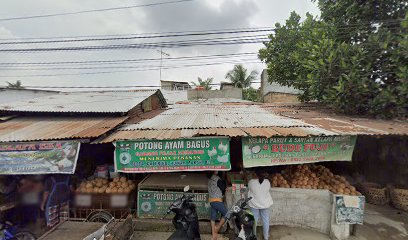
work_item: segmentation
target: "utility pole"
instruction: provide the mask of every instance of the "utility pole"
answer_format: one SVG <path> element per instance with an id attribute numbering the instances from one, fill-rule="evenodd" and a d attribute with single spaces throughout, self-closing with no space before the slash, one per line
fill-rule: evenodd
<path id="1" fill-rule="evenodd" d="M 159 50 L 156 51 L 160 53 L 160 79 L 159 79 L 161 82 L 162 78 L 162 65 L 163 55 L 167 56 L 168 57 L 171 55 L 167 53 L 162 50 L 162 48 Z"/>

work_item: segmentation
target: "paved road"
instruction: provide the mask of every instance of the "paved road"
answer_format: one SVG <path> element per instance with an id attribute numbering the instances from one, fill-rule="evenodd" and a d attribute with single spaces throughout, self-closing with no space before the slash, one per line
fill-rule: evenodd
<path id="1" fill-rule="evenodd" d="M 356 236 L 352 236 L 349 240 L 387 240 L 391 239 L 396 240 L 408 240 L 408 213 L 397 210 L 389 206 L 378 206 L 367 204 L 364 219 L 364 225 L 357 225 L 356 232 Z M 286 227 L 287 226 L 271 226 L 270 239 L 273 240 L 329 240 L 330 238 L 326 235 L 321 233 L 306 229 Z M 162 232 L 158 231 L 154 232 L 137 231 L 132 240 L 142 240 L 167 239 L 171 234 L 171 232 Z M 202 240 L 210 240 L 212 236 L 208 235 L 202 235 Z M 231 235 L 229 239 L 234 239 Z"/>
<path id="2" fill-rule="evenodd" d="M 275 226 L 271 228 L 271 236 L 270 240 L 326 240 L 330 239 L 325 235 L 320 233 L 305 229 L 294 228 L 279 226 Z M 163 239 L 167 239 L 171 233 L 165 232 L 144 232 L 140 231 L 136 232 L 132 239 L 133 240 L 142 240 Z M 211 240 L 211 235 L 202 235 L 202 240 Z M 231 237 L 226 239 L 236 239 Z"/>

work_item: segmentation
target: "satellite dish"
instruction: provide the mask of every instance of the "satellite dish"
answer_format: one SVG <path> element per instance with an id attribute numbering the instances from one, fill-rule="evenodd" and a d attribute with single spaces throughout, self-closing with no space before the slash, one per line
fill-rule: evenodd
<path id="1" fill-rule="evenodd" d="M 188 185 L 184 187 L 184 192 L 188 192 L 190 190 L 190 186 Z"/>

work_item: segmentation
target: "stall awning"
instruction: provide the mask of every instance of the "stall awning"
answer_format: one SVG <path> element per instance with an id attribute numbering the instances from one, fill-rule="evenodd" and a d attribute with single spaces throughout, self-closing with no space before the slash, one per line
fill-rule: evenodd
<path id="1" fill-rule="evenodd" d="M 34 141 L 52 140 L 71 139 L 85 139 L 98 137 L 106 133 L 126 120 L 128 117 L 18 117 L 0 123 L 0 142 L 11 142 Z"/>

